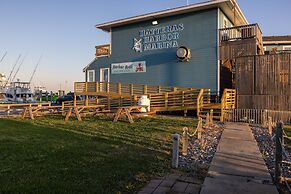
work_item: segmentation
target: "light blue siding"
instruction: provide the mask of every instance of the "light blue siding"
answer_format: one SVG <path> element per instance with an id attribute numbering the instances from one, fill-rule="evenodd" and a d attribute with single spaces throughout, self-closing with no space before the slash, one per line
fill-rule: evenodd
<path id="1" fill-rule="evenodd" d="M 139 36 L 139 30 L 153 27 L 150 20 L 145 22 L 113 28 L 112 31 L 112 55 L 109 57 L 103 57 L 99 58 L 88 67 L 88 69 L 96 69 L 96 80 L 100 80 L 99 72 L 99 68 L 110 67 L 111 63 L 117 63 L 139 61 L 146 61 L 146 65 L 147 73 L 110 74 L 110 82 L 136 83 L 158 85 L 181 86 L 185 87 L 206 88 L 210 88 L 215 92 L 217 89 L 217 79 L 218 81 L 217 63 L 218 59 L 217 54 L 217 43 L 218 13 L 216 9 L 202 11 L 158 19 L 160 27 L 165 26 L 184 23 L 184 30 L 180 32 L 179 46 L 185 46 L 191 49 L 192 57 L 189 62 L 181 62 L 177 60 L 176 55 L 177 48 L 172 48 L 149 51 L 145 51 L 141 53 L 136 52 L 132 49 L 134 38 Z"/>

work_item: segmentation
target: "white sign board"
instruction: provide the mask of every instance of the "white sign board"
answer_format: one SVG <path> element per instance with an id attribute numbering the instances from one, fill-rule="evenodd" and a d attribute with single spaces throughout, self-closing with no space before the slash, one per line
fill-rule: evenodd
<path id="1" fill-rule="evenodd" d="M 146 62 L 144 61 L 141 61 L 137 62 L 133 62 L 119 63 L 115 63 L 111 64 L 111 73 L 114 74 L 131 73 L 141 73 L 146 72 Z"/>

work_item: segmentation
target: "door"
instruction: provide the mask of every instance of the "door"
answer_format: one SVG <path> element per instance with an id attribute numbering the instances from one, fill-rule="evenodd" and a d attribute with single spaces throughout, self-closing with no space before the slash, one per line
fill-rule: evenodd
<path id="1" fill-rule="evenodd" d="M 107 84 L 105 83 L 101 83 L 104 82 L 110 82 L 110 76 L 109 78 L 110 72 L 109 68 L 100 68 L 100 81 L 99 88 L 100 86 L 99 90 L 102 91 L 107 91 Z"/>
<path id="2" fill-rule="evenodd" d="M 88 70 L 87 73 L 87 82 L 95 82 L 95 70 Z"/>

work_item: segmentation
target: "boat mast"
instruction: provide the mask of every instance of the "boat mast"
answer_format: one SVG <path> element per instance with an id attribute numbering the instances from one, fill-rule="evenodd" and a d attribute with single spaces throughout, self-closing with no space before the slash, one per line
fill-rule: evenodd
<path id="1" fill-rule="evenodd" d="M 15 68 L 21 57 L 21 54 L 20 54 L 17 59 L 14 65 L 13 66 L 12 70 L 11 71 L 7 80 L 10 81 L 11 79 L 12 74 Z"/>
<path id="2" fill-rule="evenodd" d="M 28 54 L 26 54 L 20 63 L 20 64 L 17 69 L 12 79 L 12 83 L 13 82 L 17 75 L 20 69 L 20 68 L 24 62 L 25 58 L 26 60 L 27 55 Z"/>
<path id="3" fill-rule="evenodd" d="M 0 64 L 1 63 L 7 54 L 7 50 L 0 60 Z"/>
<path id="4" fill-rule="evenodd" d="M 41 55 L 36 65 L 31 77 L 29 81 L 30 84 L 34 76 L 38 66 L 39 66 L 42 56 L 43 55 Z"/>

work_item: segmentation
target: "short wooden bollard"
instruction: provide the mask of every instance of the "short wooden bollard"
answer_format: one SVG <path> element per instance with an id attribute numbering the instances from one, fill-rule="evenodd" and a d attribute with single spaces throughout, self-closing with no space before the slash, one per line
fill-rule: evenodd
<path id="1" fill-rule="evenodd" d="M 203 122 L 201 117 L 199 117 L 199 119 L 197 127 L 197 136 L 199 137 L 196 137 L 200 140 L 202 137 Z"/>
<path id="2" fill-rule="evenodd" d="M 182 154 L 183 156 L 187 156 L 189 143 L 188 132 L 189 131 L 187 127 L 185 127 L 183 128 L 182 143 Z"/>
<path id="3" fill-rule="evenodd" d="M 213 123 L 213 109 L 211 109 L 210 112 L 210 116 L 209 121 L 211 126 Z"/>
<path id="4" fill-rule="evenodd" d="M 283 134 L 283 123 L 281 122 L 277 122 L 276 127 L 276 139 L 275 146 L 276 144 L 275 153 L 275 180 L 276 182 L 280 182 L 281 178 L 282 170 L 281 168 L 282 164 L 282 152 Z"/>
<path id="5" fill-rule="evenodd" d="M 174 134 L 172 137 L 173 141 L 173 145 L 172 158 L 172 168 L 178 168 L 179 158 L 179 143 L 180 135 L 178 134 Z"/>
<path id="6" fill-rule="evenodd" d="M 206 127 L 207 129 L 210 125 L 210 118 L 209 113 L 207 113 L 206 120 L 205 128 Z"/>
<path id="7" fill-rule="evenodd" d="M 270 135 L 272 135 L 272 129 L 273 131 L 272 126 L 272 118 L 270 117 L 268 117 L 268 130 Z"/>

